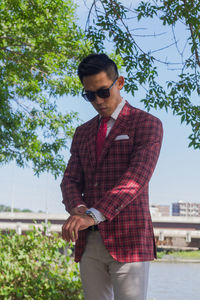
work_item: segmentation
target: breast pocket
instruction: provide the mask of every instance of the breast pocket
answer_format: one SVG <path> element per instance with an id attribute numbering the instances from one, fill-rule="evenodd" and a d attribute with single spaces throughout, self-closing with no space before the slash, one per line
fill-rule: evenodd
<path id="1" fill-rule="evenodd" d="M 125 140 L 116 140 L 112 141 L 112 143 L 107 154 L 105 161 L 105 166 L 107 169 L 107 173 L 108 183 L 110 184 L 117 183 L 123 175 L 127 170 L 129 168 L 131 156 L 133 145 L 133 143 L 131 139 Z"/>
<path id="2" fill-rule="evenodd" d="M 111 146 L 110 150 L 110 154 L 114 161 L 116 161 L 116 163 L 120 163 L 119 162 L 127 164 L 129 162 L 130 156 L 133 150 L 133 143 L 132 139 L 126 139 L 122 140 L 114 140 Z"/>
<path id="3" fill-rule="evenodd" d="M 133 144 L 131 139 L 126 139 L 122 140 L 114 140 L 112 144 L 112 146 L 117 153 L 123 152 L 124 153 L 128 152 L 129 153 L 132 149 Z"/>

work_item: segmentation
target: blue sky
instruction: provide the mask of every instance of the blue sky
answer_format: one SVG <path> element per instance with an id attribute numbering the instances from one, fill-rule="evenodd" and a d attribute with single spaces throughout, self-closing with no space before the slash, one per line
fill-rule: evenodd
<path id="1" fill-rule="evenodd" d="M 160 157 L 155 171 L 150 184 L 150 203 L 170 204 L 179 200 L 193 202 L 200 202 L 200 195 L 199 191 L 200 179 L 200 174 L 199 170 L 200 164 L 200 155 L 199 150 L 194 150 L 188 147 L 189 141 L 187 138 L 191 131 L 190 126 L 180 125 L 180 119 L 174 116 L 169 112 L 152 110 L 151 113 L 161 119 L 164 129 L 164 137 Z M 33 174 L 32 170 L 27 168 L 23 169 L 16 167 L 14 161 L 8 165 L 1 167 L 0 172 L 0 204 L 8 205 L 10 206 L 13 201 L 16 208 L 28 208 L 34 211 L 42 210 L 51 213 L 64 213 L 65 211 L 62 202 L 62 198 L 60 190 L 61 177 L 55 180 L 53 176 L 49 174 L 43 174 L 38 178 Z M 90 103 L 85 102 L 81 97 L 64 97 L 58 100 L 58 104 L 62 112 L 73 110 L 78 112 L 81 119 L 86 121 L 93 117 L 96 113 Z M 137 100 L 142 96 L 138 94 L 134 97 L 126 94 L 122 91 L 122 96 L 132 105 L 139 108 L 144 109 L 143 105 Z M 165 70 L 160 67 L 160 79 L 165 78 Z M 66 151 L 66 163 L 70 153 Z M 195 98 L 193 101 L 199 103 L 199 99 Z M 144 44 L 149 42 L 147 38 Z M 150 23 L 148 22 L 148 29 Z"/>
<path id="2" fill-rule="evenodd" d="M 187 137 L 190 132 L 190 128 L 184 125 L 180 125 L 180 120 L 169 113 L 168 114 L 163 111 L 151 111 L 151 113 L 160 118 L 163 124 L 164 130 L 164 137 L 160 157 L 155 171 L 150 184 L 150 203 L 169 204 L 178 200 L 200 202 L 199 192 L 200 172 L 199 174 L 200 158 L 199 151 L 188 148 L 188 142 Z M 45 211 L 47 206 L 49 212 L 53 213 L 64 212 L 64 205 L 61 203 L 62 199 L 60 189 L 61 178 L 54 180 L 53 176 L 48 174 L 43 174 L 38 178 L 34 176 L 31 169 L 21 169 L 16 167 L 14 162 L 1 168 L 0 173 L 1 204 L 10 205 L 14 200 L 14 206 L 20 208 L 28 208 L 34 211 L 42 210 Z M 93 117 L 96 113 L 90 103 L 85 102 L 81 97 L 72 98 L 66 97 L 59 101 L 64 111 L 70 109 L 78 111 L 81 119 L 85 121 Z M 142 108 L 142 105 L 135 98 L 123 94 L 124 98 L 128 100 L 130 104 L 136 107 Z M 66 162 L 70 154 L 66 151 Z"/>

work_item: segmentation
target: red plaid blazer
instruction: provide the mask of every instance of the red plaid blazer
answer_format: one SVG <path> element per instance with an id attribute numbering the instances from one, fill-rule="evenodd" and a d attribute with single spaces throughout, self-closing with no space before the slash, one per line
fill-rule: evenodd
<path id="1" fill-rule="evenodd" d="M 88 208 L 93 207 L 99 210 L 108 219 L 98 225 L 104 244 L 113 258 L 120 262 L 129 262 L 148 261 L 153 260 L 156 255 L 155 243 L 151 218 L 149 210 L 148 185 L 156 164 L 159 154 L 163 135 L 162 126 L 160 120 L 148 113 L 133 107 L 126 102 L 107 138 L 97 165 L 95 147 L 98 128 L 99 117 L 97 116 L 76 129 L 71 148 L 71 155 L 61 185 L 64 203 L 68 212 L 73 208 L 80 204 L 85 204 Z M 75 246 L 75 261 L 80 261 L 82 255 L 86 244 L 87 229 L 79 232 L 79 237 Z M 120 135 L 127 135 L 130 139 L 115 139 Z"/>

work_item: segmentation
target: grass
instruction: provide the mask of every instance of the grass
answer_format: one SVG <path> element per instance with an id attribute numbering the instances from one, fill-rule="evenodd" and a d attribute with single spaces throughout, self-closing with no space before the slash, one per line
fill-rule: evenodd
<path id="1" fill-rule="evenodd" d="M 158 259 L 162 259 L 165 255 L 169 255 L 175 257 L 173 258 L 189 259 L 200 259 L 200 250 L 196 250 L 198 251 L 158 251 L 157 254 Z"/>

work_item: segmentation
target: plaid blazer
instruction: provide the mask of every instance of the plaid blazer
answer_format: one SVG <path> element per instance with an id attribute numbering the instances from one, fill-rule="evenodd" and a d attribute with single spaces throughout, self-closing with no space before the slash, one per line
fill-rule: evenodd
<path id="1" fill-rule="evenodd" d="M 113 258 L 120 262 L 129 262 L 148 261 L 153 260 L 156 255 L 156 250 L 152 224 L 149 208 L 148 189 L 149 181 L 156 165 L 160 150 L 163 132 L 160 120 L 148 113 L 133 107 L 126 102 L 107 138 L 102 152 L 97 164 L 95 147 L 98 128 L 99 117 L 97 116 L 77 128 L 72 142 L 71 151 L 71 155 L 61 185 L 64 203 L 68 212 L 73 208 L 80 204 L 85 204 L 88 208 L 93 207 L 99 210 L 106 217 L 106 221 L 102 222 L 98 225 L 101 236 L 106 247 Z M 75 246 L 75 261 L 80 261 L 82 255 L 86 244 L 87 229 L 79 232 L 79 237 Z M 120 135 L 125 136 L 127 139 L 119 138 Z"/>

